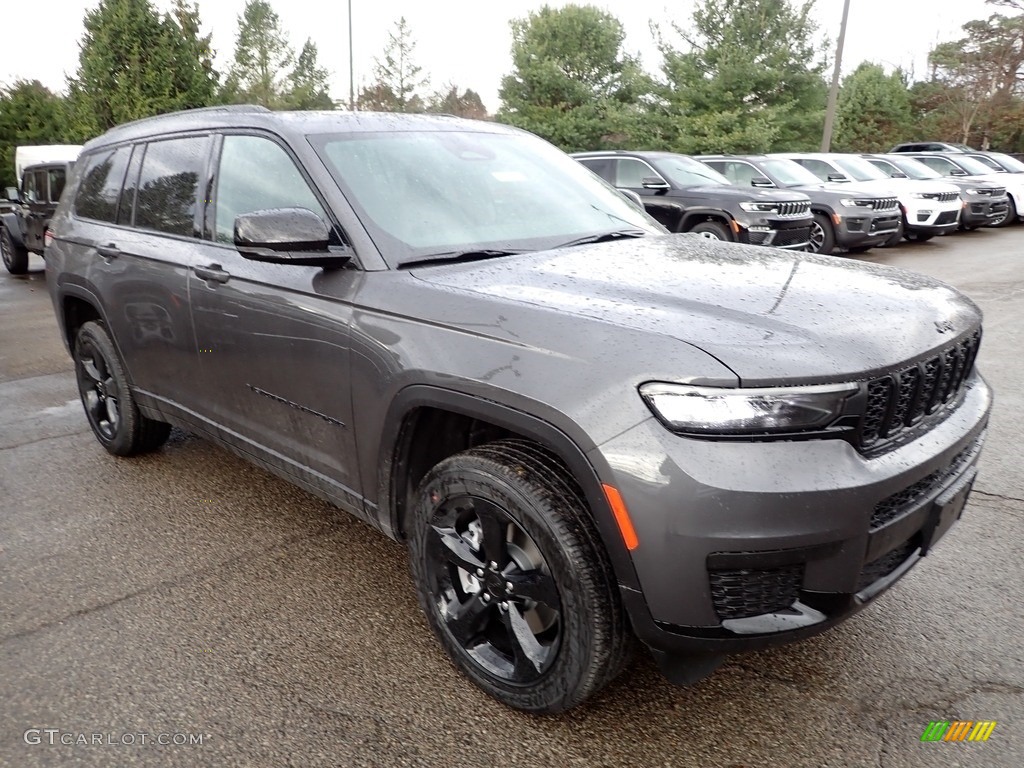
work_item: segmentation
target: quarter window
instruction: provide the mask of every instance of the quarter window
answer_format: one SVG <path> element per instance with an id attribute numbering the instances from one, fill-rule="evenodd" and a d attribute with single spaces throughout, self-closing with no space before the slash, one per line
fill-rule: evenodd
<path id="1" fill-rule="evenodd" d="M 217 180 L 215 219 L 216 241 L 224 243 L 233 243 L 234 221 L 237 216 L 259 210 L 288 207 L 306 208 L 328 221 L 324 209 L 287 152 L 275 142 L 259 136 L 228 135 L 224 138 Z"/>
<path id="2" fill-rule="evenodd" d="M 126 146 L 112 151 L 98 153 L 87 160 L 82 180 L 76 194 L 74 208 L 77 215 L 87 218 L 110 222 L 114 222 L 117 216 L 118 202 L 124 176 L 130 154 L 131 148 Z"/>
<path id="3" fill-rule="evenodd" d="M 136 227 L 183 236 L 197 236 L 194 223 L 200 179 L 205 167 L 210 138 L 201 136 L 151 142 L 147 145 L 138 182 L 134 222 Z"/>

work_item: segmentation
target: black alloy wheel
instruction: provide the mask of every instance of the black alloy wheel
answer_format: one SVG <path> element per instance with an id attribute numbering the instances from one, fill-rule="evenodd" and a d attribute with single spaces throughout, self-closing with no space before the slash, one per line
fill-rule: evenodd
<path id="1" fill-rule="evenodd" d="M 485 444 L 451 456 L 434 467 L 419 485 L 409 524 L 410 565 L 421 606 L 434 633 L 456 667 L 485 692 L 510 707 L 537 713 L 556 713 L 571 708 L 599 690 L 620 672 L 630 657 L 633 642 L 610 563 L 576 483 L 564 465 L 537 444 L 509 439 Z"/>
<path id="2" fill-rule="evenodd" d="M 831 223 L 826 215 L 819 213 L 815 213 L 812 219 L 807 250 L 809 252 L 819 254 L 828 255 L 832 253 L 835 247 L 835 241 Z"/>
<path id="3" fill-rule="evenodd" d="M 94 434 L 107 451 L 117 456 L 130 456 L 155 450 L 167 440 L 171 429 L 168 424 L 147 418 L 139 412 L 118 354 L 103 324 L 95 320 L 82 325 L 75 338 L 74 353 L 75 369 L 79 392 L 88 420 Z"/>

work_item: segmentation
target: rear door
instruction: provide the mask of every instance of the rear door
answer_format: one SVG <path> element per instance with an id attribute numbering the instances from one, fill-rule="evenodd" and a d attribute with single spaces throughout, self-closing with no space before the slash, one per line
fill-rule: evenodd
<path id="1" fill-rule="evenodd" d="M 32 251 L 39 253 L 43 252 L 43 234 L 53 208 L 50 201 L 48 169 L 40 168 L 25 173 L 23 184 L 27 211 L 25 217 L 24 235 L 27 248 Z"/>

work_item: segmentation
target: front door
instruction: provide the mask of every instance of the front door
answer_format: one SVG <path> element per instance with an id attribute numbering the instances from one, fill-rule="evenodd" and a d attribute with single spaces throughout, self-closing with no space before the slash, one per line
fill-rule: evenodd
<path id="1" fill-rule="evenodd" d="M 202 415 L 221 426 L 265 457 L 269 454 L 282 469 L 305 480 L 326 481 L 354 513 L 363 513 L 353 431 L 350 380 L 349 327 L 352 315 L 351 299 L 363 273 L 357 268 L 326 270 L 317 267 L 269 264 L 244 259 L 233 246 L 233 224 L 237 215 L 263 209 L 286 207 L 305 207 L 331 223 L 325 208 L 285 146 L 266 135 L 227 134 L 223 137 L 212 202 L 207 209 L 208 238 L 202 262 L 192 270 L 189 293 L 201 369 Z M 340 244 L 336 226 L 333 238 Z"/>

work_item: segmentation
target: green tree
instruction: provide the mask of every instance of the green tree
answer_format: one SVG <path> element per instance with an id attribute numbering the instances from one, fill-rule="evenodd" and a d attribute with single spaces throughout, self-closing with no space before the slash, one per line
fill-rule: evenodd
<path id="1" fill-rule="evenodd" d="M 55 144 L 69 141 L 67 118 L 67 105 L 64 99 L 54 94 L 37 81 L 16 81 L 12 86 L 0 89 L 0 191 L 7 187 L 16 185 L 14 161 L 15 148 L 20 145 Z"/>
<path id="2" fill-rule="evenodd" d="M 427 106 L 427 112 L 447 114 L 474 119 L 488 119 L 489 115 L 479 95 L 470 88 L 460 93 L 458 86 L 453 83 L 448 83 L 443 89 L 432 96 Z"/>
<path id="3" fill-rule="evenodd" d="M 645 119 L 645 100 L 651 96 L 652 84 L 640 67 L 636 58 L 623 52 L 625 32 L 621 23 L 612 15 L 591 5 L 567 5 L 557 10 L 547 6 L 511 22 L 513 38 L 512 52 L 513 70 L 503 78 L 499 93 L 502 105 L 497 115 L 499 120 L 537 133 L 568 151 L 605 148 L 628 144 L 638 146 L 651 143 L 646 133 L 650 125 Z"/>
<path id="4" fill-rule="evenodd" d="M 838 99 L 834 145 L 838 151 L 865 152 L 885 151 L 894 144 L 904 140 L 914 132 L 910 93 L 904 72 L 898 70 L 887 75 L 881 65 L 863 61 L 855 71 L 844 77 Z"/>
<path id="5" fill-rule="evenodd" d="M 86 139 L 120 123 L 165 112 L 208 105 L 216 88 L 217 77 L 210 64 L 212 57 L 208 38 L 199 38 L 199 17 L 195 7 L 177 1 L 171 14 L 160 15 L 149 0 L 102 0 L 95 9 L 86 13 L 77 73 L 69 81 L 69 96 L 72 104 L 71 131 L 78 139 Z"/>
<path id="6" fill-rule="evenodd" d="M 286 100 L 289 108 L 302 110 L 313 109 L 327 110 L 335 108 L 335 104 L 329 93 L 329 72 L 318 65 L 318 51 L 316 45 L 308 38 L 297 59 L 296 66 L 288 77 L 290 88 Z"/>
<path id="7" fill-rule="evenodd" d="M 811 15 L 815 0 L 700 0 L 694 10 L 691 28 L 671 24 L 676 42 L 670 41 L 656 28 L 666 86 L 662 94 L 673 129 L 672 148 L 686 153 L 815 149 L 820 139 L 827 94 L 823 73 L 826 66 L 817 29 Z"/>
<path id="8" fill-rule="evenodd" d="M 396 24 L 394 31 L 390 33 L 382 59 L 375 59 L 374 82 L 359 93 L 358 108 L 364 110 L 406 112 L 422 112 L 425 108 L 423 97 L 418 93 L 429 84 L 429 79 L 423 75 L 422 68 L 415 63 L 415 41 L 403 15 Z"/>
<path id="9" fill-rule="evenodd" d="M 271 108 L 281 108 L 287 105 L 288 93 L 288 74 L 295 59 L 294 52 L 280 24 L 279 16 L 266 0 L 249 0 L 238 20 L 238 31 L 233 59 L 223 93 L 224 100 L 239 103 L 255 103 Z"/>

